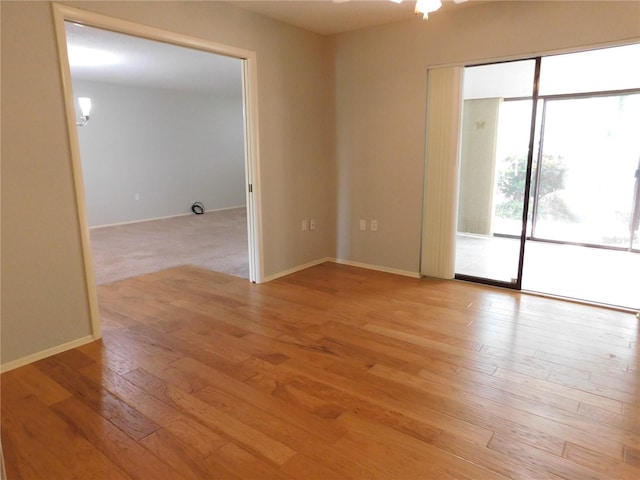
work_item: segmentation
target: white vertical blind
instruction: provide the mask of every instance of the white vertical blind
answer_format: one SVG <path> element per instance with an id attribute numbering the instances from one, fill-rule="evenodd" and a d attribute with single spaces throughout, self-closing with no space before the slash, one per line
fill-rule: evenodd
<path id="1" fill-rule="evenodd" d="M 421 266 L 421 275 L 450 279 L 455 276 L 455 245 L 457 224 L 459 167 L 459 134 L 461 122 L 462 90 L 463 67 L 444 67 L 429 69 L 427 80 L 426 160 L 424 193 Z"/>

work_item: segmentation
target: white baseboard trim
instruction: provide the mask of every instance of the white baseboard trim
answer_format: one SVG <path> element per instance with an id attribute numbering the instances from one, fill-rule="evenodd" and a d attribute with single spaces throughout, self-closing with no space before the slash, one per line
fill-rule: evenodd
<path id="1" fill-rule="evenodd" d="M 339 264 L 347 265 L 377 271 L 399 275 L 414 278 L 422 278 L 421 274 L 418 272 L 414 272 L 380 266 L 358 262 L 353 261 L 334 258 L 329 258 L 326 260 Z"/>
<path id="2" fill-rule="evenodd" d="M 90 225 L 89 230 L 91 230 L 109 227 L 133 224 L 166 219 L 184 216 L 189 216 L 194 214 L 190 212 L 178 214 L 158 217 L 122 222 L 110 224 L 91 226 Z M 222 208 L 205 210 L 205 213 L 217 212 L 236 209 L 243 208 L 247 207 L 244 205 L 237 206 L 225 207 Z"/>
<path id="3" fill-rule="evenodd" d="M 265 283 L 290 274 L 298 272 L 329 261 L 334 263 L 357 267 L 372 270 L 393 274 L 419 279 L 423 276 L 418 272 L 413 272 L 363 263 L 329 257 L 325 257 L 287 270 L 282 272 L 277 273 L 264 278 L 262 283 Z"/>
<path id="4" fill-rule="evenodd" d="M 331 259 L 327 257 L 320 259 L 301 265 L 292 268 L 269 276 L 264 278 L 263 279 L 262 284 L 288 275 L 329 261 L 331 261 Z"/>
<path id="5" fill-rule="evenodd" d="M 0 365 L 0 373 L 3 373 L 43 359 L 54 355 L 89 343 L 97 339 L 93 335 L 89 335 L 42 351 L 4 364 Z"/>

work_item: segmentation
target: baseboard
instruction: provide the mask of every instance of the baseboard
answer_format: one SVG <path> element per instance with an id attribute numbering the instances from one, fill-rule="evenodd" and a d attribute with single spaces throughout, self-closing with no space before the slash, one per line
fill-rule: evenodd
<path id="1" fill-rule="evenodd" d="M 265 283 L 297 272 L 332 260 L 329 258 L 324 258 L 320 259 L 301 265 L 292 268 L 269 276 L 264 278 L 261 283 Z"/>
<path id="2" fill-rule="evenodd" d="M 91 230 L 109 227 L 141 223 L 152 221 L 174 218 L 178 217 L 194 215 L 192 212 L 178 214 L 158 217 L 157 217 L 123 222 L 93 226 L 89 226 L 89 230 Z M 205 213 L 209 213 L 237 209 L 242 208 L 246 208 L 245 204 L 244 205 L 236 206 L 205 210 Z"/>
<path id="3" fill-rule="evenodd" d="M 330 262 L 383 272 L 393 274 L 414 278 L 421 278 L 420 273 L 385 267 L 358 262 L 328 257 L 325 257 L 287 270 L 276 274 L 271 275 L 263 279 L 264 283 L 271 281 L 284 276 L 304 270 L 329 261 Z"/>
<path id="4" fill-rule="evenodd" d="M 422 278 L 421 274 L 418 272 L 414 272 L 380 266 L 358 262 L 353 261 L 334 258 L 329 258 L 326 260 L 339 264 L 347 265 L 377 271 L 399 275 L 414 278 Z"/>
<path id="5" fill-rule="evenodd" d="M 54 355 L 89 343 L 97 339 L 93 335 L 89 335 L 54 347 L 4 364 L 0 365 L 0 373 L 3 373 L 43 359 Z"/>

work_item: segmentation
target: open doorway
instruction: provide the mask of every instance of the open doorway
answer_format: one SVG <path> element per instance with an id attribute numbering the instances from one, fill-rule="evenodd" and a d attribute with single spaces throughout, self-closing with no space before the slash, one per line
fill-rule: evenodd
<path id="1" fill-rule="evenodd" d="M 189 264 L 249 279 L 249 264 L 247 235 L 244 137 L 242 90 L 242 60 L 82 25 L 65 21 L 65 26 L 74 97 L 91 103 L 92 111 L 88 119 L 77 122 L 94 267 L 98 285 L 179 265 Z"/>
<path id="2" fill-rule="evenodd" d="M 640 129 L 640 71 L 635 60 L 640 52 L 640 44 L 465 68 L 465 84 L 458 225 L 456 244 L 456 277 L 515 288 L 635 309 L 639 308 L 635 277 L 640 267 L 638 240 L 640 149 L 637 133 Z"/>
<path id="3" fill-rule="evenodd" d="M 202 208 L 223 212 L 241 208 L 245 219 L 244 236 L 248 281 L 261 282 L 263 277 L 259 186 L 254 180 L 258 175 L 257 134 L 257 89 L 254 52 L 214 43 L 123 21 L 60 5 L 53 5 L 64 90 L 75 186 L 94 336 L 100 337 L 100 326 L 94 264 L 91 251 L 90 226 L 137 223 L 156 218 L 192 218 L 194 202 L 201 202 Z M 97 40 L 107 35 L 123 42 L 143 42 L 138 52 L 163 51 L 170 59 L 156 65 L 147 57 L 133 57 L 133 70 L 125 71 L 120 82 L 107 78 L 72 78 L 69 62 L 72 46 L 67 44 L 67 35 L 75 29 L 96 34 L 88 42 L 88 62 L 97 62 L 105 49 Z M 79 142 L 80 130 L 108 119 L 111 123 L 110 132 L 97 147 Z M 84 190 L 90 174 L 99 180 L 108 179 L 97 194 L 108 207 L 102 211 L 88 208 L 93 201 Z M 88 120 L 76 107 L 76 97 L 88 95 L 89 89 L 98 93 Z M 82 153 L 91 148 L 99 159 L 85 176 L 83 169 Z M 128 164 L 120 147 L 137 136 L 142 137 Z M 236 97 L 214 94 L 197 88 L 235 89 Z M 134 84 L 149 79 L 147 73 L 159 70 L 167 74 L 154 77 L 159 84 Z M 235 112 L 233 118 L 210 118 L 224 111 L 223 103 Z M 227 78 L 230 85 L 225 86 L 220 72 L 233 65 L 234 73 Z M 162 130 L 137 129 L 136 124 L 161 126 Z M 181 125 L 182 138 L 171 137 L 176 125 Z M 217 172 L 216 178 L 201 169 L 204 165 Z M 113 155 L 107 157 L 99 155 L 106 145 Z M 203 163 L 203 159 L 216 160 L 223 157 L 230 161 Z M 138 169 L 138 175 L 127 177 L 128 169 Z M 124 57 L 132 52 L 124 50 L 114 54 Z M 146 156 L 145 162 L 135 165 L 139 156 Z M 112 63 L 107 70 L 112 73 L 118 71 Z M 125 102 L 117 95 L 127 90 Z M 186 82 L 179 89 L 171 82 Z M 131 179 L 140 186 L 132 189 Z M 229 144 L 227 136 L 237 140 Z M 108 162 L 121 164 L 119 169 Z M 119 218 L 107 217 L 115 212 Z M 214 102 L 218 109 L 208 108 Z"/>

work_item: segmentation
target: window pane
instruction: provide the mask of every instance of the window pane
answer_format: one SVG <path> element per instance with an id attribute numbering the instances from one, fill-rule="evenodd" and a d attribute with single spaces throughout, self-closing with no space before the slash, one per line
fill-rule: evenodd
<path id="1" fill-rule="evenodd" d="M 533 83 L 535 64 L 535 60 L 524 60 L 526 61 L 508 62 L 465 68 L 463 94 L 465 99 L 500 98 L 529 97 L 533 96 Z"/>
<path id="2" fill-rule="evenodd" d="M 541 66 L 539 95 L 546 95 L 597 92 L 640 88 L 640 43 L 626 46 L 595 50 L 570 54 L 551 56 L 542 58 Z"/>
<path id="3" fill-rule="evenodd" d="M 630 230 L 635 177 L 640 151 L 638 136 L 640 129 L 640 94 L 630 95 L 567 99 L 548 101 L 546 112 L 543 153 L 538 194 L 535 234 L 536 238 L 579 243 L 623 247 L 628 246 L 633 234 Z"/>

